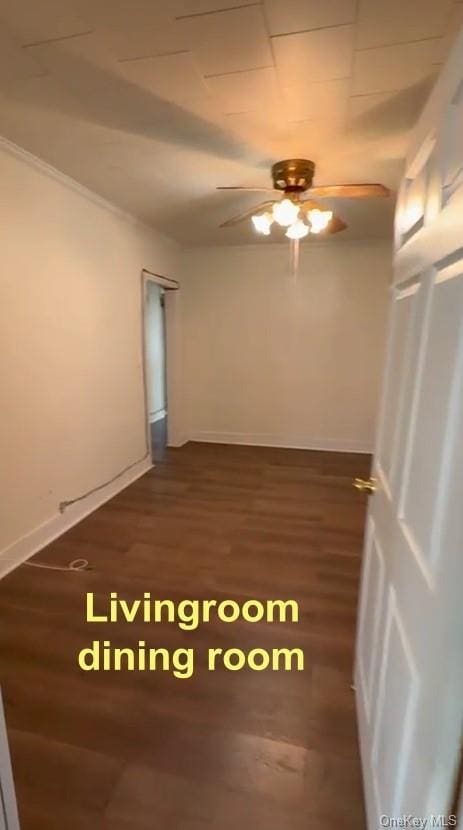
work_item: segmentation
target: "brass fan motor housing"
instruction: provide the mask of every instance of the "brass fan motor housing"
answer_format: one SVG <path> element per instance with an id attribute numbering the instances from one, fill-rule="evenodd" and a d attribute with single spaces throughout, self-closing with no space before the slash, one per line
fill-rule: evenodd
<path id="1" fill-rule="evenodd" d="M 277 162 L 272 167 L 272 176 L 274 188 L 289 193 L 301 193 L 309 189 L 312 185 L 315 169 L 315 164 L 313 161 L 304 159 L 290 159 Z"/>

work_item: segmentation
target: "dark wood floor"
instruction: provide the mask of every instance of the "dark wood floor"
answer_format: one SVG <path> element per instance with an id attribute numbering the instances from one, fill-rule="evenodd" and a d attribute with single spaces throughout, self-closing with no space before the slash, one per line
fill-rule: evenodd
<path id="1" fill-rule="evenodd" d="M 79 555 L 89 558 L 94 570 L 74 575 L 22 567 L 0 582 L 0 676 L 4 695 L 23 830 L 264 830 L 363 830 L 364 822 L 351 674 L 365 499 L 350 486 L 353 476 L 368 474 L 368 457 L 287 450 L 190 444 L 180 449 L 170 449 L 155 469 L 39 554 L 41 561 L 65 563 Z M 237 646 L 241 648 L 287 646 L 304 648 L 306 665 L 304 673 L 206 671 L 201 665 L 190 680 L 177 680 L 168 673 L 82 673 L 76 666 L 76 653 L 92 639 L 105 637 L 123 647 L 141 639 L 169 647 Z M 100 598 L 115 590 L 130 600 L 148 590 L 160 598 L 295 598 L 301 606 L 300 625 L 257 625 L 212 623 L 189 633 L 167 623 L 154 628 L 141 624 L 92 627 L 84 622 L 84 593 L 92 590 Z"/>

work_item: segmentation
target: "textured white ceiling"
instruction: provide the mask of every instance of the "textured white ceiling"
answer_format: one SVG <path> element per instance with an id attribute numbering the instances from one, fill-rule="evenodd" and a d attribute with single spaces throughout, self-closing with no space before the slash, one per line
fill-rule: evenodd
<path id="1" fill-rule="evenodd" d="M 233 230 L 217 229 L 222 220 L 261 201 L 259 194 L 217 193 L 216 185 L 269 185 L 269 166 L 278 159 L 301 155 L 317 162 L 316 182 L 381 181 L 394 189 L 398 181 L 409 132 L 463 19 L 463 1 L 449 0 L 211 0 L 0 0 L 0 133 L 127 210 L 185 242 L 200 244 L 257 241 L 248 223 Z M 358 203 L 339 200 L 330 204 L 350 225 L 339 238 L 389 235 L 394 201 Z"/>

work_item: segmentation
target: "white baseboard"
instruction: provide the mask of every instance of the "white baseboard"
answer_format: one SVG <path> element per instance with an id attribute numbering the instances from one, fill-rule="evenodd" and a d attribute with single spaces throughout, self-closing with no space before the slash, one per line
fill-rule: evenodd
<path id="1" fill-rule="evenodd" d="M 191 440 L 189 436 L 183 433 L 178 434 L 168 434 L 168 447 L 179 448 L 183 446 Z"/>
<path id="2" fill-rule="evenodd" d="M 91 495 L 82 501 L 69 506 L 63 514 L 59 513 L 48 520 L 0 552 L 0 579 L 19 565 L 60 536 L 151 469 L 153 465 L 151 459 L 147 458 L 129 470 L 102 490 Z"/>
<path id="3" fill-rule="evenodd" d="M 373 452 L 373 446 L 368 442 L 362 442 L 338 439 L 319 439 L 306 436 L 289 436 L 274 434 L 223 433 L 204 431 L 197 431 L 189 435 L 189 441 L 213 443 L 234 444 L 267 447 L 301 449 L 312 450 L 369 454 Z"/>
<path id="4" fill-rule="evenodd" d="M 167 416 L 167 409 L 163 409 L 149 414 L 149 421 L 150 423 L 154 423 L 162 419 Z"/>

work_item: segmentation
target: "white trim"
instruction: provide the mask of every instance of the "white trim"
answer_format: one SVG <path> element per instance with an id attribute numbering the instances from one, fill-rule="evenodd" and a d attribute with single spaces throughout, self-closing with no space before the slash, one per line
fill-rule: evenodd
<path id="1" fill-rule="evenodd" d="M 2 698 L 0 692 L 0 812 L 0 823 L 1 827 L 5 826 L 6 830 L 20 830 L 15 791 L 7 733 Z"/>
<path id="2" fill-rule="evenodd" d="M 189 435 L 188 440 L 195 442 L 234 444 L 254 446 L 327 451 L 361 453 L 370 454 L 374 451 L 372 442 L 361 442 L 349 440 L 322 438 L 316 438 L 308 436 L 289 436 L 281 434 L 252 433 L 224 433 L 204 431 L 196 431 Z"/>
<path id="3" fill-rule="evenodd" d="M 111 212 L 132 225 L 138 226 L 143 228 L 151 233 L 155 233 L 165 237 L 168 241 L 175 242 L 172 238 L 166 236 L 156 228 L 144 222 L 134 215 L 128 212 L 81 184 L 76 180 L 4 137 L 0 135 L 0 148 L 45 175 L 51 178 L 102 208 Z"/>
<path id="4" fill-rule="evenodd" d="M 11 545 L 7 548 L 0 552 L 0 579 L 19 565 L 64 533 L 147 472 L 154 466 L 148 457 L 103 489 L 90 495 L 86 499 L 69 506 L 64 514 L 57 514 Z"/>
<path id="5" fill-rule="evenodd" d="M 364 700 L 361 695 L 360 690 L 360 683 L 359 666 L 357 661 L 354 676 L 354 683 L 357 729 L 359 744 L 361 765 L 364 788 L 371 792 L 373 797 L 365 802 L 365 807 L 368 830 L 377 830 L 378 826 L 379 811 L 378 806 L 377 778 L 373 767 L 371 763 L 371 751 L 369 733 L 367 726 L 368 722 L 367 715 L 364 706 Z"/>
<path id="6" fill-rule="evenodd" d="M 171 447 L 179 448 L 185 445 L 191 440 L 190 437 L 182 432 L 176 433 L 173 437 L 169 437 L 168 446 Z"/>
<path id="7" fill-rule="evenodd" d="M 169 290 L 178 290 L 180 287 L 180 283 L 176 280 L 172 278 L 163 276 L 155 273 L 143 267 L 142 272 L 146 279 L 159 285 Z"/>
<path id="8" fill-rule="evenodd" d="M 166 403 L 167 429 L 167 446 L 181 446 L 189 439 L 184 436 L 183 425 L 183 420 L 182 363 L 181 329 L 182 317 L 179 303 L 181 294 L 180 284 L 176 281 L 153 274 L 146 269 L 142 269 L 140 286 L 141 320 L 141 346 L 143 378 L 146 442 L 152 455 L 151 435 L 151 413 L 149 407 L 148 383 L 147 346 L 147 286 L 150 281 L 163 285 L 167 289 L 164 294 L 165 304 L 164 312 L 166 349 L 165 357 L 166 361 L 167 399 Z M 169 283 L 171 289 L 175 284 L 175 290 L 171 290 L 162 280 Z"/>
<path id="9" fill-rule="evenodd" d="M 152 412 L 149 413 L 149 421 L 151 424 L 163 419 L 167 416 L 167 411 L 164 407 L 163 409 Z"/>

